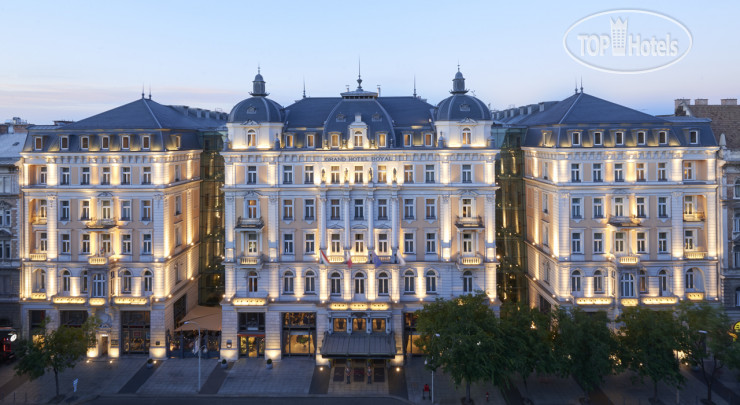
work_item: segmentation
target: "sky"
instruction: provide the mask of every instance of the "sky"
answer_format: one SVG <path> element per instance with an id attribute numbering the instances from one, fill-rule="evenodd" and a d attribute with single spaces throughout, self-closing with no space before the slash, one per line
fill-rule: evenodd
<path id="1" fill-rule="evenodd" d="M 259 65 L 271 98 L 285 107 L 302 96 L 304 79 L 308 96 L 336 97 L 349 85 L 355 89 L 359 59 L 364 89 L 375 90 L 380 84 L 382 96 L 412 95 L 415 77 L 418 94 L 434 105 L 449 95 L 458 62 L 466 80 L 466 87 L 494 110 L 565 98 L 573 94 L 575 80 L 582 80 L 585 92 L 650 114 L 671 114 L 675 98 L 707 98 L 712 103 L 740 96 L 740 44 L 736 30 L 740 2 L 716 1 L 703 5 L 695 1 L 616 2 L 516 1 L 252 1 L 88 1 L 0 0 L 2 59 L 0 63 L 0 122 L 17 116 L 39 125 L 58 120 L 79 120 L 140 98 L 143 85 L 156 102 L 228 111 L 251 91 L 251 83 Z M 682 23 L 693 35 L 693 46 L 682 60 L 664 69 L 642 74 L 617 74 L 594 70 L 573 60 L 562 45 L 565 32 L 577 21 L 592 14 L 615 9 L 643 9 L 665 14 Z"/>

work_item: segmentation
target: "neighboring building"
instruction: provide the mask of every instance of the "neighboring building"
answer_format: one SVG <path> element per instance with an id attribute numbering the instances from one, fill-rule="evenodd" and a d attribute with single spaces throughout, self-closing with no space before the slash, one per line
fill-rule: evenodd
<path id="1" fill-rule="evenodd" d="M 716 214 L 718 181 L 716 173 L 718 147 L 708 120 L 682 117 L 655 117 L 577 91 L 574 95 L 556 103 L 544 103 L 497 113 L 495 118 L 505 126 L 527 130 L 521 141 L 524 158 L 527 260 L 530 282 L 530 303 L 544 310 L 563 305 L 606 310 L 615 318 L 624 306 L 642 305 L 657 306 L 672 305 L 683 299 L 715 301 L 719 298 L 718 259 L 721 249 L 717 237 L 719 225 Z"/>
<path id="2" fill-rule="evenodd" d="M 17 330 L 21 328 L 19 297 L 20 283 L 20 262 L 18 253 L 20 248 L 19 227 L 19 202 L 20 192 L 18 182 L 18 168 L 17 164 L 20 158 L 20 153 L 26 140 L 25 122 L 15 117 L 10 127 L 0 127 L 0 327 L 11 327 Z"/>
<path id="3" fill-rule="evenodd" d="M 30 124 L 26 121 L 18 117 L 13 117 L 12 119 L 8 120 L 4 123 L 0 123 L 0 134 L 14 134 L 16 133 L 23 134 L 27 133 L 27 128 Z"/>
<path id="4" fill-rule="evenodd" d="M 676 116 L 692 117 L 710 119 L 710 125 L 717 141 L 721 147 L 719 164 L 720 168 L 721 185 L 719 189 L 720 199 L 719 220 L 725 225 L 718 230 L 721 247 L 720 296 L 725 309 L 733 324 L 740 322 L 740 107 L 735 99 L 722 99 L 720 105 L 710 105 L 707 99 L 695 99 L 693 105 L 689 99 L 675 99 Z"/>
<path id="5" fill-rule="evenodd" d="M 222 357 L 261 356 L 279 360 L 282 356 L 315 356 L 317 364 L 327 364 L 331 359 L 384 360 L 399 364 L 405 354 L 417 354 L 414 311 L 438 297 L 449 298 L 478 290 L 485 291 L 494 306 L 498 303 L 496 288 L 495 198 L 497 189 L 494 172 L 497 153 L 491 135 L 492 116 L 483 102 L 467 94 L 461 72 L 456 73 L 451 96 L 434 106 L 417 97 L 382 97 L 361 87 L 335 97 L 302 99 L 284 108 L 268 98 L 261 74 L 255 77 L 252 97 L 234 106 L 228 121 L 228 142 L 223 152 L 225 171 L 225 298 L 222 302 Z"/>
<path id="6" fill-rule="evenodd" d="M 201 130 L 221 127 L 225 122 L 226 114 L 178 106 L 164 106 L 141 95 L 141 99 L 77 122 L 51 126 L 31 126 L 22 152 L 21 185 L 23 200 L 21 219 L 23 235 L 21 288 L 23 335 L 33 334 L 45 319 L 52 328 L 62 324 L 77 326 L 92 314 L 103 322 L 97 333 L 97 345 L 88 352 L 90 356 L 108 355 L 114 357 L 130 353 L 146 353 L 155 358 L 165 358 L 167 337 L 189 309 L 198 303 L 198 285 L 201 153 L 203 149 Z"/>

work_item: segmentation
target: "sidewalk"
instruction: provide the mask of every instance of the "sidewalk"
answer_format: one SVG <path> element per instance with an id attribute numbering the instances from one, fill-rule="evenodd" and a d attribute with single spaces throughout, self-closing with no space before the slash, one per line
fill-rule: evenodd
<path id="1" fill-rule="evenodd" d="M 412 403 L 429 405 L 436 404 L 445 405 L 449 404 L 460 405 L 460 398 L 465 397 L 465 386 L 455 387 L 450 377 L 440 371 L 435 373 L 434 382 L 434 401 L 422 399 L 423 390 L 424 384 L 429 384 L 431 389 L 431 371 L 424 369 L 424 358 L 414 358 L 406 365 L 405 370 L 408 392 L 408 398 Z M 505 405 L 506 403 L 499 389 L 489 383 L 476 383 L 471 386 L 471 397 L 477 405 L 489 404 L 496 405 Z M 489 392 L 489 401 L 486 402 L 486 392 Z"/>
<path id="2" fill-rule="evenodd" d="M 240 358 L 231 368 L 218 393 L 220 395 L 262 395 L 266 394 L 299 395 L 308 395 L 314 370 L 315 362 L 314 358 L 289 358 L 273 363 L 273 369 L 266 369 L 264 359 L 250 358 Z"/>
<path id="3" fill-rule="evenodd" d="M 615 405 L 630 404 L 649 404 L 649 400 L 653 395 L 653 387 L 652 382 L 647 378 L 644 385 L 637 381 L 634 384 L 630 378 L 635 374 L 631 372 L 625 372 L 621 374 L 607 377 L 602 387 L 602 391 L 608 396 Z M 680 405 L 693 405 L 700 404 L 701 399 L 706 398 L 707 389 L 705 384 L 699 379 L 692 375 L 687 367 L 682 367 L 682 373 L 687 380 L 679 393 L 678 399 Z M 658 398 L 666 405 L 673 405 L 677 403 L 676 389 L 662 383 L 658 385 Z M 718 405 L 731 405 L 716 393 L 717 392 L 713 392 L 712 400 Z"/>

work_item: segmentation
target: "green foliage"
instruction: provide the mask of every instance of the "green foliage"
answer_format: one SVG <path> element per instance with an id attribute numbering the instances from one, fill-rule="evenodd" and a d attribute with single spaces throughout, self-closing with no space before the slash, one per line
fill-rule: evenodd
<path id="1" fill-rule="evenodd" d="M 91 317 L 79 328 L 61 326 L 55 330 L 48 330 L 45 323 L 42 327 L 44 333 L 29 340 L 21 340 L 18 345 L 19 360 L 15 367 L 17 375 L 27 374 L 32 380 L 41 377 L 48 371 L 54 371 L 57 397 L 59 393 L 58 373 L 68 368 L 73 368 L 79 360 L 85 356 L 91 340 L 94 340 L 94 331 L 98 324 L 97 318 Z"/>
<path id="2" fill-rule="evenodd" d="M 535 308 L 531 308 L 525 304 L 506 303 L 501 308 L 501 325 L 506 341 L 507 352 L 512 365 L 513 371 L 521 375 L 526 385 L 527 378 L 531 373 L 549 374 L 555 372 L 555 360 L 552 348 L 554 336 L 551 330 L 551 317 Z"/>
<path id="3" fill-rule="evenodd" d="M 557 332 L 554 342 L 554 348 L 558 373 L 563 376 L 572 376 L 588 394 L 603 382 L 603 377 L 614 372 L 617 367 L 616 361 L 617 345 L 615 337 L 608 327 L 607 314 L 603 311 L 592 313 L 587 313 L 576 307 L 570 313 L 561 307 L 556 313 L 557 327 Z"/>
<path id="4" fill-rule="evenodd" d="M 617 338 L 619 342 L 619 356 L 622 366 L 637 373 L 641 382 L 646 376 L 652 380 L 654 388 L 654 396 L 657 397 L 657 384 L 662 381 L 671 386 L 679 387 L 684 383 L 684 378 L 679 369 L 679 362 L 675 353 L 682 349 L 682 326 L 672 311 L 654 310 L 642 307 L 631 307 L 625 309 L 619 320 L 623 325 Z"/>
<path id="5" fill-rule="evenodd" d="M 418 311 L 417 330 L 421 335 L 417 345 L 429 355 L 427 367 L 434 370 L 440 367 L 452 378 L 455 384 L 459 386 L 462 382 L 466 383 L 468 393 L 470 384 L 479 381 L 491 381 L 499 386 L 508 384 L 511 367 L 506 341 L 500 326 L 500 322 L 488 305 L 488 298 L 483 294 L 467 295 L 451 300 L 438 299 L 434 302 L 426 305 L 423 310 Z"/>

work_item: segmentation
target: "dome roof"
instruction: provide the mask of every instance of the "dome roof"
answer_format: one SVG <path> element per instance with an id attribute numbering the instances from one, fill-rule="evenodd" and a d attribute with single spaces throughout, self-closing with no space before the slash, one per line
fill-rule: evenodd
<path id="1" fill-rule="evenodd" d="M 251 97 L 240 102 L 231 110 L 229 117 L 228 122 L 243 122 L 251 120 L 259 123 L 266 122 L 283 122 L 283 107 L 276 102 L 263 96 Z"/>
<path id="2" fill-rule="evenodd" d="M 455 94 L 443 100 L 437 105 L 436 112 L 436 121 L 459 121 L 467 118 L 475 120 L 492 120 L 489 108 L 480 100 L 475 97 L 464 94 Z"/>

